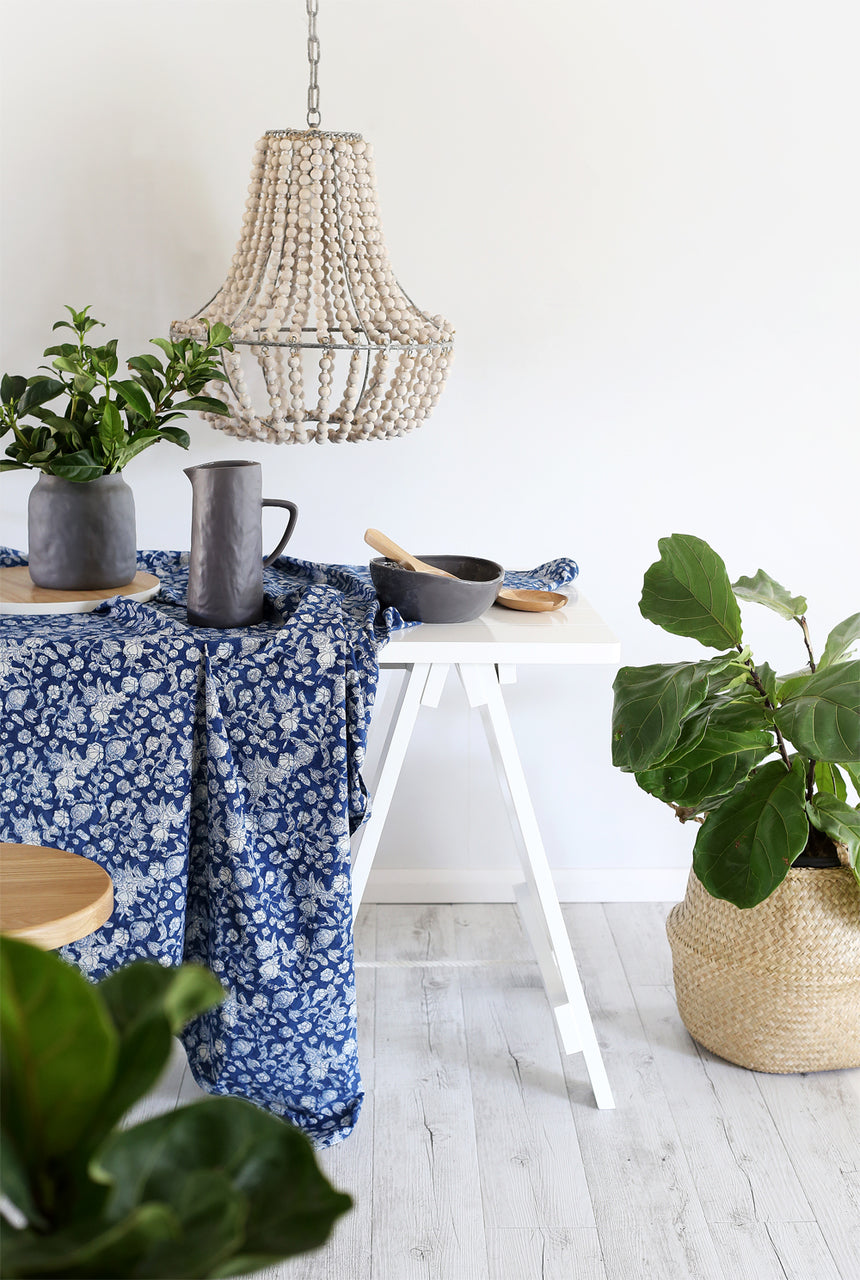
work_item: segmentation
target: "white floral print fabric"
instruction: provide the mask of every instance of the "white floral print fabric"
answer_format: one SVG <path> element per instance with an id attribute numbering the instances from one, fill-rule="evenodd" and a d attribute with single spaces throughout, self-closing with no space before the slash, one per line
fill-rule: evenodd
<path id="1" fill-rule="evenodd" d="M 3 616 L 0 654 L 0 839 L 67 848 L 100 862 L 114 879 L 115 909 L 107 925 L 62 952 L 94 980 L 138 957 L 173 965 L 192 960 L 212 968 L 226 990 L 224 1004 L 190 1024 L 183 1037 L 194 1077 L 207 1092 L 240 1094 L 299 1126 L 321 1147 L 347 1136 L 358 1118 L 362 1097 L 357 1057 L 350 884 L 350 836 L 366 815 L 367 799 L 360 772 L 378 674 L 377 649 L 403 622 L 394 610 L 381 611 L 366 568 L 281 560 L 265 571 L 266 619 L 252 629 L 221 631 L 190 627 L 186 619 L 187 554 L 150 551 L 139 556 L 141 567 L 161 576 L 162 592 L 147 604 L 115 598 L 89 615 Z M 579 570 L 564 558 L 507 578 L 508 584 L 555 588 L 573 580 Z M 1 551 L 0 564 L 21 563 L 18 553 Z"/>

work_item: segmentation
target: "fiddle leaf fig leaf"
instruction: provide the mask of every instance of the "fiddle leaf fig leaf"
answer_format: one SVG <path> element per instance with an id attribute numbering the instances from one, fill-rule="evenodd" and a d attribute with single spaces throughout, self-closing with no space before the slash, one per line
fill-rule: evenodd
<path id="1" fill-rule="evenodd" d="M 807 842 L 809 822 L 805 807 L 805 783 L 803 761 L 795 760 L 790 771 L 780 759 L 762 766 L 747 784 L 707 816 L 697 836 L 693 854 L 693 869 L 711 896 L 730 901 L 740 908 L 752 907 L 767 898 L 782 881 Z"/>
<path id="2" fill-rule="evenodd" d="M 827 793 L 817 795 L 807 806 L 808 814 L 813 825 L 834 840 L 845 846 L 848 851 L 850 864 L 856 876 L 860 879 L 860 812 L 835 796 Z"/>
<path id="3" fill-rule="evenodd" d="M 148 1254 L 144 1263 L 146 1275 L 164 1278 L 194 1274 L 214 1277 L 220 1274 L 219 1265 L 225 1265 L 227 1274 L 235 1274 L 231 1261 L 242 1249 L 247 1208 L 244 1196 L 236 1195 L 229 1176 L 220 1170 L 197 1170 L 187 1176 L 178 1187 L 172 1206 L 179 1221 L 179 1228 L 174 1239 L 163 1242 Z"/>
<path id="4" fill-rule="evenodd" d="M 676 815 L 680 821 L 685 822 L 695 817 L 715 810 L 725 803 L 732 797 L 744 789 L 747 780 L 743 780 L 736 785 L 734 789 L 722 795 L 704 797 L 696 806 L 676 806 Z"/>
<path id="5" fill-rule="evenodd" d="M 803 754 L 810 758 L 835 763 L 860 762 L 860 659 L 834 665 L 788 682 L 781 690 L 782 702 L 775 715 L 775 722 L 785 737 Z"/>
<path id="6" fill-rule="evenodd" d="M 25 1156 L 30 1167 L 42 1167 L 45 1161 L 70 1150 L 93 1124 L 113 1076 L 118 1052 L 118 1038 L 95 989 L 78 970 L 49 953 L 12 939 L 0 939 L 2 994 L 2 1063 L 3 1087 L 0 1109 L 4 1131 L 10 1134 L 20 1155 Z"/>
<path id="7" fill-rule="evenodd" d="M 860 768 L 844 762 L 842 762 L 841 769 L 849 778 L 856 793 L 860 796 Z"/>
<path id="8" fill-rule="evenodd" d="M 224 1277 L 258 1271 L 322 1244 L 352 1200 L 332 1187 L 318 1165 L 310 1140 L 290 1124 L 238 1097 L 212 1097 L 140 1124 L 113 1127 L 130 1101 L 147 1089 L 170 1053 L 172 1034 L 224 997 L 215 975 L 196 965 L 167 969 L 154 963 L 136 962 L 120 968 L 96 985 L 53 953 L 2 938 L 2 1048 L 3 1192 L 26 1219 L 26 1225 L 14 1225 L 8 1204 L 0 1218 L 4 1276 L 89 1280 L 93 1277 Z"/>
<path id="9" fill-rule="evenodd" d="M 723 561 L 705 542 L 690 535 L 674 534 L 657 542 L 662 557 L 646 571 L 639 608 L 643 616 L 671 633 L 696 639 L 705 646 L 720 649 L 739 646 L 743 640 L 739 606 L 733 593 Z"/>
<path id="10" fill-rule="evenodd" d="M 850 616 L 835 627 L 828 636 L 822 656 L 818 665 L 818 670 L 835 664 L 848 657 L 860 638 L 860 612 Z"/>
<path id="11" fill-rule="evenodd" d="M 627 771 L 639 771 L 656 765 L 675 744 L 680 734 L 682 720 L 705 699 L 708 691 L 708 677 L 707 664 L 652 665 L 639 668 L 621 667 L 612 686 L 615 696 L 612 726 L 612 758 L 615 765 Z"/>
<path id="12" fill-rule="evenodd" d="M 155 963 L 142 962 L 117 969 L 100 982 L 99 991 L 119 1036 L 119 1052 L 115 1079 L 103 1101 L 99 1116 L 91 1127 L 89 1137 L 93 1144 L 109 1131 L 132 1104 L 153 1086 L 169 1058 L 172 1040 L 192 1018 L 221 1002 L 224 992 L 214 975 L 200 966 L 184 965 L 177 969 L 167 969 Z"/>
<path id="13" fill-rule="evenodd" d="M 10 1232 L 3 1240 L 5 1275 L 20 1277 L 62 1277 L 66 1280 L 91 1280 L 95 1277 L 140 1275 L 136 1269 L 142 1256 L 147 1257 L 160 1243 L 175 1240 L 178 1230 L 177 1215 L 166 1204 L 142 1204 L 120 1221 L 101 1219 L 88 1223 L 83 1231 L 80 1222 L 46 1236 L 30 1230 Z M 164 1272 L 148 1271 L 151 1276 L 165 1276 Z"/>
<path id="14" fill-rule="evenodd" d="M 805 597 L 792 597 L 788 591 L 763 571 L 759 569 L 754 577 L 740 577 L 732 586 L 735 595 L 743 599 L 763 605 L 775 611 L 786 619 L 799 618 L 805 615 L 808 606 Z"/>
<path id="15" fill-rule="evenodd" d="M 730 794 L 775 748 L 772 731 L 766 726 L 761 699 L 748 703 L 727 702 L 715 707 L 706 703 L 691 714 L 684 723 L 678 742 L 656 768 L 636 774 L 637 783 L 645 790 L 668 802 L 696 809 L 707 799 Z"/>
<path id="16" fill-rule="evenodd" d="M 727 734 L 735 736 L 756 735 L 765 732 L 769 742 L 773 745 L 768 714 L 761 699 L 755 696 L 739 698 L 720 693 L 715 699 L 710 697 L 694 710 L 685 719 L 677 745 L 664 759 L 676 761 L 696 748 L 712 734 Z M 760 735 L 759 745 L 764 745 Z"/>
<path id="17" fill-rule="evenodd" d="M 206 1099 L 112 1135 L 100 1151 L 93 1175 L 113 1185 L 107 1214 L 121 1218 L 141 1204 L 156 1203 L 192 1207 L 198 1199 L 200 1170 L 217 1170 L 243 1208 L 240 1247 L 232 1254 L 232 1268 L 210 1262 L 202 1273 L 211 1276 L 261 1269 L 295 1253 L 320 1246 L 328 1236 L 335 1219 L 351 1206 L 351 1198 L 333 1189 L 317 1167 L 311 1143 L 303 1133 L 238 1097 Z M 137 1274 L 174 1277 L 169 1249 L 152 1258 Z"/>
<path id="18" fill-rule="evenodd" d="M 757 665 L 756 670 L 764 688 L 767 698 L 774 707 L 777 702 L 777 696 L 778 678 L 777 674 L 767 662 L 763 662 Z"/>
<path id="19" fill-rule="evenodd" d="M 2 1149 L 3 1157 L 0 1163 L 0 1191 L 7 1201 L 23 1215 L 29 1225 L 42 1229 L 46 1226 L 46 1221 L 39 1208 L 37 1201 L 38 1189 L 31 1184 L 31 1177 L 26 1162 L 18 1151 L 11 1134 L 4 1129 L 2 1133 Z M 5 1244 L 2 1233 L 6 1224 L 0 1215 L 0 1245 L 5 1261 Z"/>
<path id="20" fill-rule="evenodd" d="M 731 794 L 749 775 L 752 769 L 771 753 L 771 745 L 744 750 L 738 743 L 699 765 L 691 764 L 686 770 L 679 766 L 661 766 L 657 769 L 635 774 L 637 782 L 645 791 L 665 801 L 698 811 L 704 808 L 712 808 L 714 799 Z"/>
<path id="21" fill-rule="evenodd" d="M 811 668 L 807 668 L 784 675 L 778 675 L 776 691 L 778 701 L 783 701 L 788 698 L 796 695 L 804 689 L 809 677 L 813 674 Z"/>
<path id="22" fill-rule="evenodd" d="M 99 989 L 118 1031 L 124 1036 L 131 1028 L 154 1017 L 163 1019 L 171 1035 L 177 1035 L 191 1019 L 219 1004 L 224 998 L 224 991 L 216 977 L 202 966 L 191 964 L 169 969 L 153 962 L 141 962 L 116 969 L 99 983 Z"/>
<path id="23" fill-rule="evenodd" d="M 845 781 L 837 767 L 833 764 L 820 760 L 815 762 L 814 773 L 815 786 L 818 792 L 832 794 L 842 801 L 847 801 L 847 789 Z"/>

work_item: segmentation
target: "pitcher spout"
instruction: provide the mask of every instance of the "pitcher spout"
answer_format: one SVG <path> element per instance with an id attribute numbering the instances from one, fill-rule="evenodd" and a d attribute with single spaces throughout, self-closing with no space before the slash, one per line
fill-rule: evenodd
<path id="1" fill-rule="evenodd" d="M 242 473 L 244 469 L 255 468 L 260 472 L 260 463 L 249 460 L 239 460 L 227 459 L 198 464 L 184 468 L 184 472 L 193 483 L 194 476 L 200 472 L 224 472 L 230 475 L 237 475 Z"/>

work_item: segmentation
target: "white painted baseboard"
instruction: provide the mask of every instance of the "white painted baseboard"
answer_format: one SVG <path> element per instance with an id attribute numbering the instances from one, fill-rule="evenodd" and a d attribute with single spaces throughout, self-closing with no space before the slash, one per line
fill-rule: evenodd
<path id="1" fill-rule="evenodd" d="M 364 897 L 367 903 L 494 903 L 514 901 L 513 885 L 523 878 L 517 867 L 504 870 L 434 869 L 372 870 Z M 553 878 L 561 902 L 611 902 L 678 901 L 684 897 L 689 868 L 640 869 L 604 868 L 554 869 Z"/>

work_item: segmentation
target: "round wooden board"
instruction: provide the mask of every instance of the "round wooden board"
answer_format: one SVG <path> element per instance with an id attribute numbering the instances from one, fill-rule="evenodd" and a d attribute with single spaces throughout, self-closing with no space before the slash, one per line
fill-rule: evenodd
<path id="1" fill-rule="evenodd" d="M 26 565 L 0 568 L 0 613 L 13 614 L 47 614 L 85 612 L 91 611 L 105 600 L 116 596 L 145 601 L 156 595 L 160 587 L 160 580 L 152 573 L 138 572 L 131 582 L 120 587 L 65 591 L 42 588 L 33 583 Z"/>
<path id="2" fill-rule="evenodd" d="M 55 848 L 0 842 L 0 932 L 46 949 L 52 949 L 83 937 L 105 923 L 113 909 L 113 886 L 109 874 L 95 862 L 70 852 Z"/>

